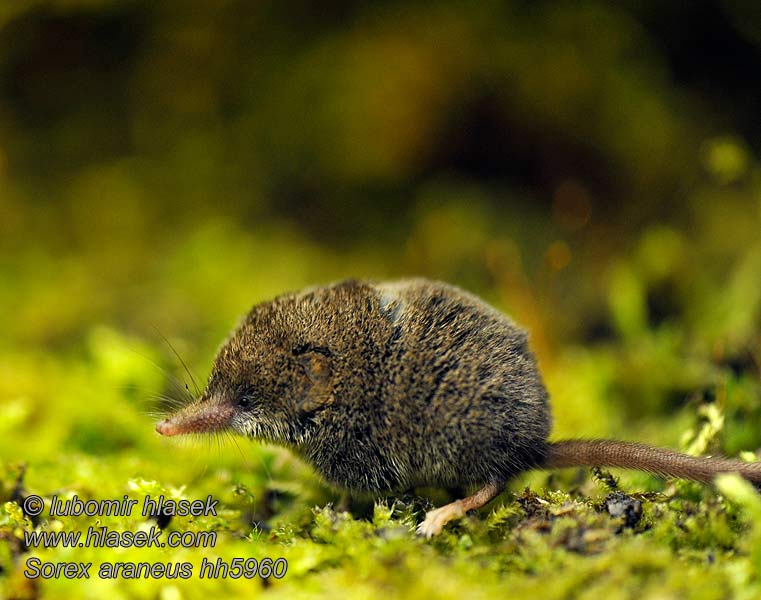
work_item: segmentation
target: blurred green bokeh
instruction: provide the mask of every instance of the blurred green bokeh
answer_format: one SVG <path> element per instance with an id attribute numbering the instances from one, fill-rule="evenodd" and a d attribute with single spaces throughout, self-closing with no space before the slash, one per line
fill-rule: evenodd
<path id="1" fill-rule="evenodd" d="M 528 328 L 553 398 L 556 436 L 613 436 L 678 446 L 704 403 L 718 406 L 726 421 L 708 449 L 732 455 L 761 448 L 761 120 L 761 12 L 751 3 L 729 0 L 691 4 L 650 2 L 387 2 L 150 2 L 146 0 L 13 0 L 0 4 L 0 466 L 27 462 L 29 487 L 45 494 L 107 472 L 119 480 L 104 489 L 118 496 L 125 480 L 136 477 L 181 487 L 210 461 L 262 494 L 272 473 L 249 473 L 268 461 L 280 488 L 322 503 L 331 496 L 315 481 L 290 490 L 294 478 L 310 478 L 308 469 L 275 450 L 262 450 L 246 465 L 236 450 L 201 456 L 192 448 L 180 456 L 198 461 L 180 469 L 165 458 L 177 449 L 153 435 L 149 401 L 155 395 L 178 396 L 164 372 L 186 377 L 161 337 L 166 336 L 202 382 L 219 342 L 251 304 L 298 287 L 349 277 L 384 278 L 419 275 L 450 281 L 480 294 Z"/>

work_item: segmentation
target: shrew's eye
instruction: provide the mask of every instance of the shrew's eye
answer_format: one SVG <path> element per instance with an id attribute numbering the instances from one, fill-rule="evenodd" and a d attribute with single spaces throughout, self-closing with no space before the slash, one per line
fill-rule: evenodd
<path id="1" fill-rule="evenodd" d="M 256 393 L 255 388 L 246 382 L 241 382 L 235 390 L 234 394 L 236 407 L 244 410 L 249 409 L 255 405 Z"/>

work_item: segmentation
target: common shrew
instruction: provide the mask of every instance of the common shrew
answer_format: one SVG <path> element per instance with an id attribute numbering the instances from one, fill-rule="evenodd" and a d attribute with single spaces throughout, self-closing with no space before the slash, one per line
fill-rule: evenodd
<path id="1" fill-rule="evenodd" d="M 761 482 L 761 463 L 690 456 L 637 443 L 608 440 L 577 440 L 550 442 L 551 417 L 548 395 L 524 330 L 503 314 L 471 294 L 448 284 L 421 279 L 380 283 L 349 281 L 284 295 L 255 306 L 219 350 L 207 386 L 199 398 L 157 424 L 157 432 L 166 435 L 227 431 L 289 447 L 306 460 L 330 483 L 346 490 L 376 493 L 407 489 L 417 486 L 471 488 L 475 494 L 428 512 L 417 532 L 428 537 L 439 533 L 445 524 L 490 501 L 503 490 L 508 479 L 527 469 L 581 466 L 606 466 L 636 469 L 709 483 L 718 473 L 735 472 L 754 482 Z"/>

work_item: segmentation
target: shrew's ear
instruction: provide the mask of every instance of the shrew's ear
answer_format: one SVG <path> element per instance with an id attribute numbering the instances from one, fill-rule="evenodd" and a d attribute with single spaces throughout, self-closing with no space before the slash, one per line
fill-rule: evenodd
<path id="1" fill-rule="evenodd" d="M 325 348 L 309 346 L 305 345 L 294 350 L 294 354 L 301 365 L 310 383 L 302 398 L 297 400 L 297 408 L 303 412 L 311 412 L 330 403 L 332 399 L 330 392 L 332 371 L 331 364 L 331 353 Z"/>
<path id="2" fill-rule="evenodd" d="M 331 362 L 329 357 L 317 352 L 311 351 L 299 356 L 299 359 L 308 377 L 314 385 L 320 385 L 326 383 L 330 380 L 331 372 Z"/>

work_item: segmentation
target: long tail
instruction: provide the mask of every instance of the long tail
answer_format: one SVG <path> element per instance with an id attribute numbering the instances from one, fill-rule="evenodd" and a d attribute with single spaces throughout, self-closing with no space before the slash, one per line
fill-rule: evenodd
<path id="1" fill-rule="evenodd" d="M 673 477 L 709 483 L 720 473 L 737 473 L 751 482 L 761 483 L 761 462 L 750 463 L 718 457 L 694 457 L 667 449 L 658 448 L 639 443 L 613 440 L 567 440 L 549 444 L 548 450 L 542 468 L 556 468 L 582 466 L 617 467 L 646 471 L 666 477 Z"/>

